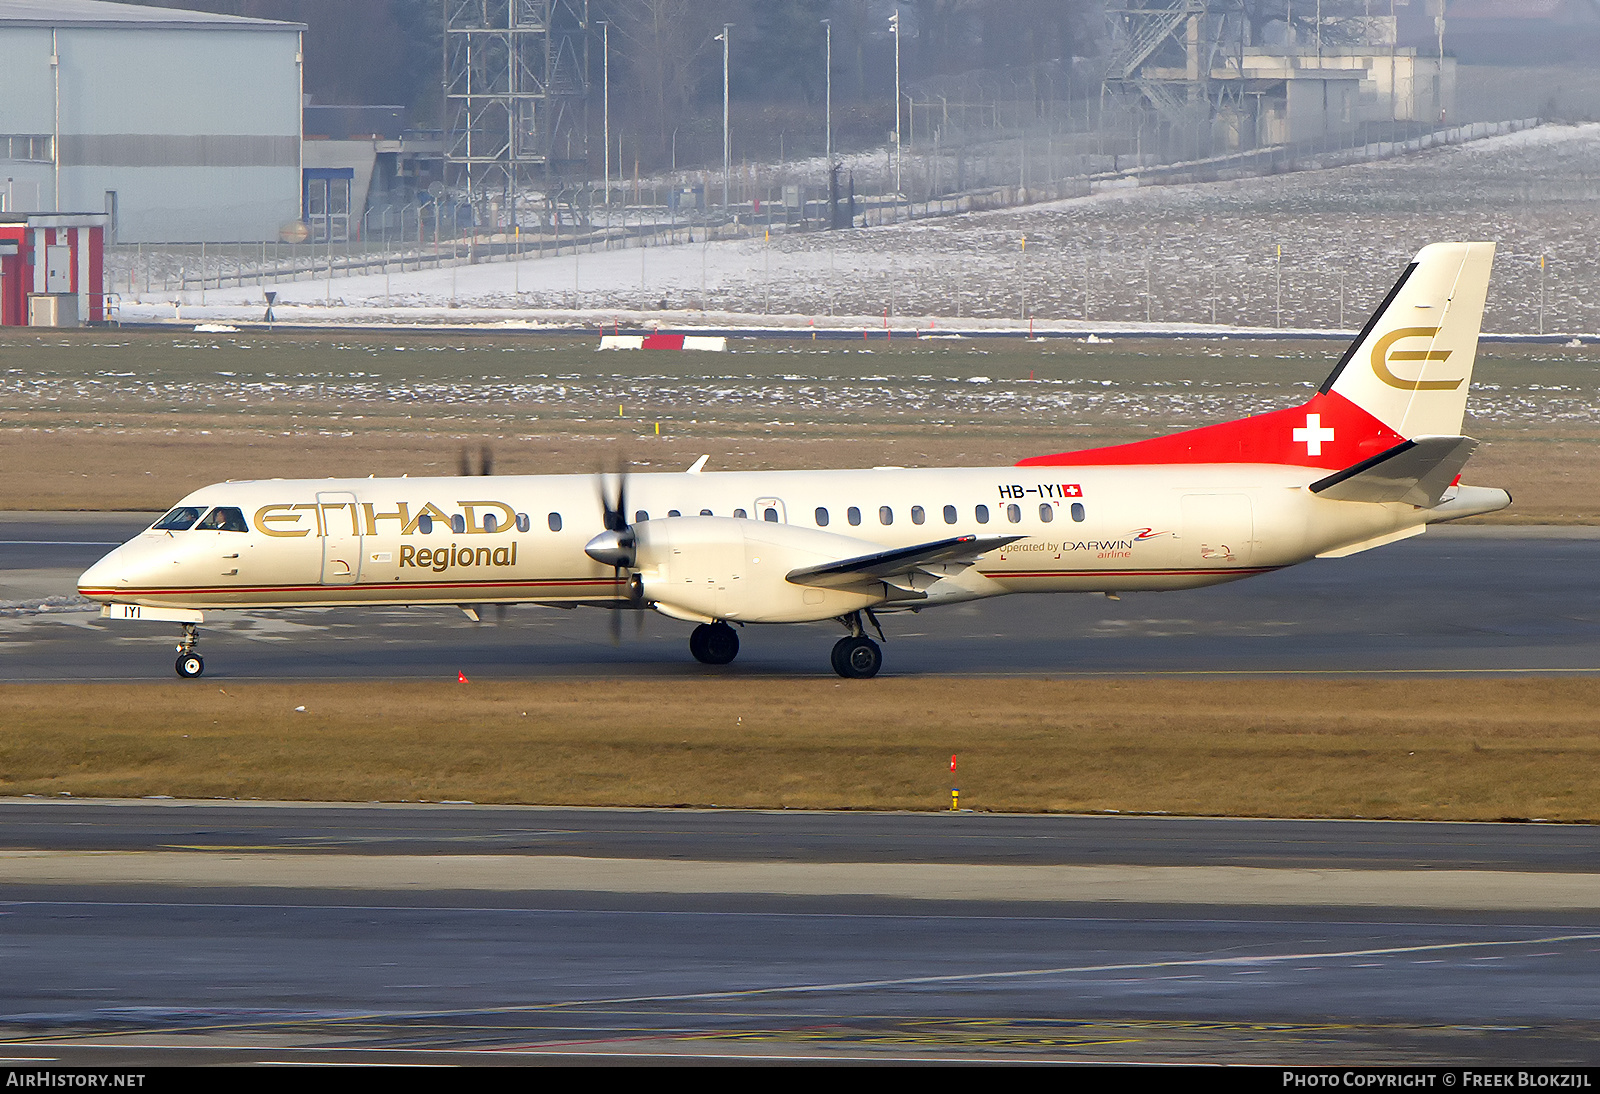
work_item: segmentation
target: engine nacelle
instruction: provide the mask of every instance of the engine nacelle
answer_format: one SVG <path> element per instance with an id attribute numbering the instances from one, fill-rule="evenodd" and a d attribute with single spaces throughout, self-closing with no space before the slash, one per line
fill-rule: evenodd
<path id="1" fill-rule="evenodd" d="M 635 523 L 637 582 L 644 598 L 672 616 L 758 623 L 806 622 L 831 618 L 883 603 L 887 595 L 880 582 L 869 586 L 870 592 L 799 585 L 785 579 L 792 570 L 874 553 L 882 548 L 864 540 L 790 525 L 746 519 L 698 516 L 666 518 Z"/>

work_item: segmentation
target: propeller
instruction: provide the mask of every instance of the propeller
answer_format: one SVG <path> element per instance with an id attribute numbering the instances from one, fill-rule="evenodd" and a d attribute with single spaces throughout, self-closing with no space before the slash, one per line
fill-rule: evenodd
<path id="1" fill-rule="evenodd" d="M 624 571 L 631 571 L 635 564 L 637 541 L 627 515 L 627 472 L 625 467 L 617 473 L 614 494 L 609 490 L 606 476 L 600 476 L 598 485 L 604 530 L 586 544 L 585 553 L 595 561 L 612 566 L 615 580 L 624 584 Z M 629 606 L 636 608 L 642 605 L 642 594 L 637 575 L 629 573 L 625 584 Z M 613 645 L 621 642 L 621 619 L 617 609 L 611 617 L 611 630 Z"/>
<path id="2" fill-rule="evenodd" d="M 488 476 L 493 474 L 494 459 L 493 450 L 487 443 L 480 447 L 478 471 L 473 470 L 470 450 L 464 446 L 460 451 L 459 473 L 461 477 L 470 477 L 474 475 Z"/>

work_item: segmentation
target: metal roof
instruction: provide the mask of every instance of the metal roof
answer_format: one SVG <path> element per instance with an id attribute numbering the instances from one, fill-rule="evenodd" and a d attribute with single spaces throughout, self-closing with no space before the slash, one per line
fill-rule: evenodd
<path id="1" fill-rule="evenodd" d="M 304 24 L 174 9 L 142 6 L 98 0 L 0 0 L 0 27 L 77 27 L 143 29 L 304 31 Z"/>

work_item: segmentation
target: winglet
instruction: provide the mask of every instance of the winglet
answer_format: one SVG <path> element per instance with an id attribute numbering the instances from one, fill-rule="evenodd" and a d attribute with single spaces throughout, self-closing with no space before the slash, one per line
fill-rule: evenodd
<path id="1" fill-rule="evenodd" d="M 708 454 L 699 457 L 688 469 L 686 473 L 691 474 L 701 474 L 709 458 Z"/>

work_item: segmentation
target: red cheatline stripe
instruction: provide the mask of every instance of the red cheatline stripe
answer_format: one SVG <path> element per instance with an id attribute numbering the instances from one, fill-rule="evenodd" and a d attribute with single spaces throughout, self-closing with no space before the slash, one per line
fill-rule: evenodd
<path id="1" fill-rule="evenodd" d="M 1144 570 L 1107 569 L 1097 570 L 998 571 L 979 571 L 982 575 L 991 578 L 1045 577 L 1116 577 L 1139 576 L 1186 576 L 1212 574 L 1230 574 L 1247 575 L 1271 572 L 1282 567 L 1268 566 L 1264 567 L 1225 567 L 1190 569 Z"/>
<path id="2" fill-rule="evenodd" d="M 202 587 L 134 587 L 91 589 L 79 589 L 84 596 L 167 595 L 181 595 L 201 593 L 320 592 L 331 590 L 359 590 L 364 591 L 426 589 L 448 590 L 455 589 L 558 588 L 585 587 L 614 587 L 623 583 L 610 579 L 567 579 L 563 580 L 462 583 L 376 583 L 329 585 L 236 586 Z"/>

